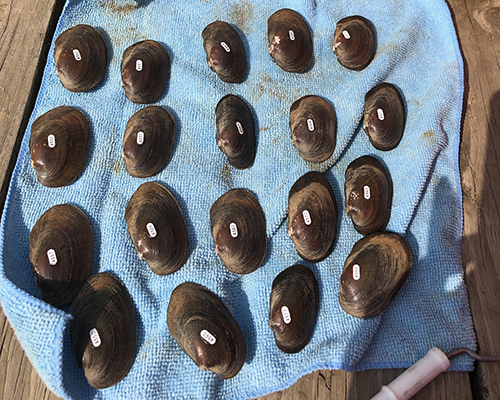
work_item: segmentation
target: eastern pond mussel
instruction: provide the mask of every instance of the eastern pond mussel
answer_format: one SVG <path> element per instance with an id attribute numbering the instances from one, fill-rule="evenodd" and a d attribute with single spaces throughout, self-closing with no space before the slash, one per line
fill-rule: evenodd
<path id="1" fill-rule="evenodd" d="M 338 210 L 335 196 L 329 183 L 322 173 L 314 171 L 310 171 L 298 179 L 290 190 L 288 204 L 288 234 L 294 243 L 298 254 L 307 261 L 318 262 L 326 258 L 332 252 L 337 233 Z"/>
<path id="2" fill-rule="evenodd" d="M 362 156 L 349 164 L 345 174 L 345 198 L 346 200 L 345 209 L 348 215 L 352 220 L 355 229 L 360 233 L 364 235 L 384 230 L 389 221 L 391 212 L 393 192 L 393 187 L 392 180 L 387 170 L 380 161 L 370 156 Z"/>
<path id="3" fill-rule="evenodd" d="M 337 123 L 335 111 L 331 105 L 320 97 L 312 95 L 308 95 L 296 100 L 292 105 L 290 111 L 290 124 L 292 143 L 297 149 L 301 157 L 306 161 L 317 163 L 325 161 L 332 155 L 336 145 L 336 135 Z"/>
<path id="4" fill-rule="evenodd" d="M 245 339 L 241 330 L 233 316 L 218 296 L 204 286 L 194 283 L 186 282 L 176 287 L 171 295 L 167 313 L 167 322 L 170 333 L 185 353 L 203 370 L 210 370 L 223 379 L 229 379 L 235 376 L 241 369 L 245 361 L 247 352 Z"/>
<path id="5" fill-rule="evenodd" d="M 308 343 L 313 333 L 319 308 L 319 289 L 317 281 L 312 271 L 307 267 L 303 265 L 294 265 L 281 272 L 273 281 L 270 299 L 270 305 L 269 324 L 274 334 L 276 344 L 280 350 L 286 353 L 296 353 L 302 350 Z"/>
<path id="6" fill-rule="evenodd" d="M 149 106 L 138 111 L 131 117 L 127 123 L 123 141 L 123 156 L 126 162 L 126 168 L 128 173 L 134 177 L 143 178 L 152 176 L 158 173 L 164 166 L 169 156 L 174 140 L 176 132 L 176 124 L 172 115 L 165 108 L 158 106 Z"/>
<path id="7" fill-rule="evenodd" d="M 73 92 L 83 92 L 91 90 L 101 82 L 105 74 L 107 63 L 107 49 L 103 38 L 99 32 L 91 26 L 81 24 L 73 27 L 65 31 L 58 36 L 55 42 L 54 53 L 54 58 L 56 66 L 56 71 L 64 87 Z"/>
<path id="8" fill-rule="evenodd" d="M 126 96 L 131 102 L 142 104 L 151 103 L 158 99 L 162 93 L 166 85 L 170 70 L 170 58 L 166 49 L 159 43 L 153 40 L 145 40 L 136 43 L 127 48 L 124 52 L 121 67 L 121 84 L 125 91 Z"/>
<path id="9" fill-rule="evenodd" d="M 69 305 L 92 272 L 93 254 L 94 243 L 91 225 L 85 213 L 78 208 L 68 204 L 62 204 L 51 207 L 37 220 L 29 236 L 30 250 L 30 258 L 36 282 L 42 293 L 43 300 L 56 307 L 63 307 Z"/>
<path id="10" fill-rule="evenodd" d="M 240 97 L 233 95 L 226 95 L 218 103 L 216 109 L 216 123 L 217 131 L 216 136 L 218 147 L 227 157 L 232 166 L 238 169 L 246 169 L 252 165 L 255 157 L 255 129 L 253 117 L 251 111 L 248 106 Z"/>
<path id="11" fill-rule="evenodd" d="M 155 182 L 146 182 L 141 185 L 132 196 L 125 210 L 125 218 L 129 235 L 138 253 L 139 257 L 147 263 L 153 272 L 159 275 L 165 275 L 173 273 L 180 269 L 187 260 L 189 251 L 189 241 L 186 224 L 181 210 L 177 202 L 170 192 L 163 186 Z"/>
<path id="12" fill-rule="evenodd" d="M 70 311 L 73 317 L 70 326 L 70 334 L 77 364 L 81 367 L 89 384 L 96 389 L 102 389 L 115 385 L 126 376 L 134 361 L 136 348 L 136 321 L 134 305 L 129 293 L 121 281 L 112 274 L 102 272 L 90 277 L 74 300 Z"/>
<path id="13" fill-rule="evenodd" d="M 405 282 L 411 270 L 413 262 L 413 255 L 412 250 L 407 241 L 400 235 L 390 232 L 380 232 L 366 236 L 357 242 L 346 260 L 340 282 L 340 293 L 339 298 L 340 304 L 345 311 L 356 318 L 370 318 L 379 314 L 389 305 Z"/>
<path id="14" fill-rule="evenodd" d="M 237 274 L 247 274 L 256 270 L 262 263 L 265 257 L 267 249 L 266 223 L 263 210 L 255 196 L 246 189 L 232 189 L 220 197 L 212 206 L 210 210 L 211 231 L 215 244 L 216 253 L 220 256 L 226 267 L 230 271 Z"/>
<path id="15" fill-rule="evenodd" d="M 202 33 L 203 44 L 206 54 L 206 59 L 210 69 L 214 71 L 221 80 L 228 83 L 238 83 L 244 80 L 247 69 L 246 53 L 241 38 L 233 27 L 227 23 L 222 21 L 216 21 L 206 26 Z"/>
<path id="16" fill-rule="evenodd" d="M 90 135 L 90 126 L 87 117 L 76 108 L 67 106 L 60 106 L 49 111 L 37 118 L 32 124 L 29 145 L 31 157 L 31 163 L 37 174 L 38 181 L 43 185 L 49 187 L 60 187 L 72 183 L 81 173 L 84 167 Z"/>
<path id="17" fill-rule="evenodd" d="M 306 71 L 312 61 L 313 53 L 313 45 L 310 32 L 306 22 L 302 16 L 295 11 L 288 9 L 281 9 L 273 14 L 268 20 L 268 47 L 271 57 L 275 60 L 279 67 L 288 72 L 299 73 Z"/>
<path id="18" fill-rule="evenodd" d="M 372 145 L 379 150 L 386 151 L 392 150 L 398 145 L 402 138 L 404 131 L 406 119 L 406 114 L 403 99 L 398 89 L 393 85 L 389 83 L 383 83 L 374 87 L 366 94 L 365 98 L 363 128 L 367 134 Z"/>

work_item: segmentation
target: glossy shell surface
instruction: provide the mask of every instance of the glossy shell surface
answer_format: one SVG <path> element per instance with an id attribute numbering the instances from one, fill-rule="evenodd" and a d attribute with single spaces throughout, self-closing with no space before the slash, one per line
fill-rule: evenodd
<path id="1" fill-rule="evenodd" d="M 263 263 L 267 250 L 266 222 L 263 210 L 255 196 L 246 189 L 232 189 L 220 197 L 212 206 L 210 210 L 211 230 L 215 245 L 216 252 L 221 258 L 229 271 L 239 274 L 247 274 L 256 270 Z"/>
<path id="2" fill-rule="evenodd" d="M 269 324 L 274 334 L 276 344 L 280 350 L 286 353 L 296 353 L 302 350 L 308 343 L 314 331 L 319 307 L 319 289 L 317 281 L 312 271 L 307 267 L 303 265 L 294 265 L 281 272 L 273 281 L 270 299 L 270 305 Z"/>
<path id="3" fill-rule="evenodd" d="M 181 348 L 202 370 L 210 370 L 223 379 L 229 379 L 235 376 L 241 369 L 246 359 L 246 343 L 242 332 L 231 313 L 218 296 L 202 285 L 186 282 L 175 288 L 171 295 L 167 313 L 167 323 L 170 332 Z"/>
<path id="4" fill-rule="evenodd" d="M 147 263 L 153 272 L 159 275 L 165 275 L 173 273 L 180 269 L 187 260 L 189 252 L 189 241 L 186 224 L 181 210 L 177 202 L 170 192 L 163 186 L 155 182 L 148 182 L 141 185 L 132 196 L 125 210 L 125 219 L 130 237 L 138 253 L 139 257 Z"/>
<path id="5" fill-rule="evenodd" d="M 335 111 L 331 105 L 320 97 L 312 95 L 308 95 L 299 99 L 292 104 L 290 111 L 290 124 L 292 144 L 296 147 L 301 157 L 306 161 L 317 163 L 327 160 L 332 155 L 336 145 L 336 137 L 337 123 Z"/>
<path id="6" fill-rule="evenodd" d="M 92 276 L 85 284 L 71 305 L 71 313 L 73 317 L 70 326 L 71 340 L 77 364 L 81 367 L 89 384 L 94 388 L 101 389 L 115 385 L 126 376 L 134 361 L 136 348 L 136 321 L 134 304 L 126 288 L 120 280 L 113 275 L 103 272 Z"/>
<path id="7" fill-rule="evenodd" d="M 233 95 L 227 95 L 218 102 L 216 109 L 216 125 L 217 129 L 216 138 L 218 146 L 227 157 L 232 166 L 238 169 L 245 169 L 250 167 L 253 163 L 255 156 L 255 129 L 253 117 L 251 111 L 248 106 L 240 97 Z"/>
<path id="8" fill-rule="evenodd" d="M 311 35 L 306 22 L 302 16 L 295 11 L 288 9 L 281 9 L 273 14 L 268 20 L 268 49 L 271 56 L 276 62 L 280 68 L 288 72 L 298 73 L 305 72 L 311 63 L 313 56 L 313 47 Z"/>
<path id="9" fill-rule="evenodd" d="M 340 282 L 340 304 L 347 313 L 358 318 L 370 318 L 379 314 L 389 305 L 405 282 L 411 270 L 413 262 L 413 255 L 412 250 L 407 241 L 401 236 L 395 233 L 383 232 L 366 236 L 357 242 L 346 260 Z"/>
<path id="10" fill-rule="evenodd" d="M 77 179 L 83 170 L 85 163 L 90 134 L 90 126 L 87 117 L 75 107 L 61 106 L 47 112 L 36 119 L 32 124 L 29 145 L 31 157 L 31 163 L 37 174 L 38 181 L 43 185 L 49 187 L 59 187 L 68 185 Z"/>
<path id="11" fill-rule="evenodd" d="M 221 80 L 228 83 L 241 83 L 245 77 L 247 69 L 246 53 L 241 38 L 233 27 L 227 23 L 222 21 L 216 21 L 206 26 L 202 33 L 203 44 L 206 54 L 206 59 L 210 69 L 214 71 Z"/>
<path id="12" fill-rule="evenodd" d="M 172 115 L 165 108 L 157 106 L 148 106 L 135 113 L 128 121 L 125 132 L 123 142 L 123 156 L 125 160 L 127 172 L 134 177 L 143 178 L 152 176 L 160 172 L 166 163 L 169 156 L 175 138 L 176 130 L 176 124 Z"/>
<path id="13" fill-rule="evenodd" d="M 83 92 L 91 90 L 101 82 L 105 74 L 107 65 L 107 49 L 102 35 L 94 28 L 88 25 L 77 25 L 60 34 L 55 41 L 54 54 L 54 59 L 56 66 L 56 72 L 65 88 L 73 92 Z"/>
<path id="14" fill-rule="evenodd" d="M 393 192 L 393 187 L 392 180 L 387 170 L 380 161 L 370 156 L 363 156 L 350 163 L 345 174 L 345 194 L 346 202 L 345 209 L 348 215 L 352 220 L 355 229 L 360 233 L 364 235 L 384 230 L 389 221 L 391 212 Z"/>

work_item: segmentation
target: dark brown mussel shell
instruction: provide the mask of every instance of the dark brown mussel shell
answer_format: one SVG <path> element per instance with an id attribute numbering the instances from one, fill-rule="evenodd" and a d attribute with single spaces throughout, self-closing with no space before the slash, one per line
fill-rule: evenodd
<path id="1" fill-rule="evenodd" d="M 290 111 L 290 124 L 292 143 L 297 149 L 301 157 L 306 161 L 317 163 L 325 161 L 332 155 L 336 145 L 336 135 L 337 123 L 335 111 L 331 105 L 320 97 L 312 95 L 308 95 L 299 99 L 292 104 Z"/>
<path id="2" fill-rule="evenodd" d="M 334 246 L 337 234 L 338 212 L 336 200 L 332 189 L 329 183 L 322 173 L 311 171 L 299 178 L 290 189 L 288 204 L 288 234 L 294 243 L 298 254 L 306 261 L 317 262 L 324 260 L 331 252 Z"/>
<path id="3" fill-rule="evenodd" d="M 352 16 L 340 20 L 337 24 L 334 35 L 334 50 L 337 56 L 339 63 L 346 68 L 359 71 L 367 67 L 374 57 L 376 49 L 375 44 L 375 31 L 371 22 L 367 19 L 361 16 Z"/>
<path id="4" fill-rule="evenodd" d="M 90 126 L 87 117 L 75 107 L 61 106 L 47 112 L 36 119 L 32 125 L 29 144 L 31 157 L 31 163 L 37 174 L 38 181 L 43 185 L 49 187 L 60 187 L 72 183 L 81 173 L 84 167 L 90 134 Z"/>
<path id="5" fill-rule="evenodd" d="M 218 102 L 216 109 L 216 123 L 217 131 L 216 136 L 218 147 L 227 157 L 232 166 L 238 169 L 246 169 L 252 165 L 255 157 L 255 129 L 253 117 L 251 111 L 248 106 L 240 97 L 233 95 L 227 95 Z"/>
<path id="6" fill-rule="evenodd" d="M 64 87 L 73 92 L 83 92 L 91 90 L 101 82 L 105 74 L 107 65 L 107 49 L 103 38 L 99 32 L 91 26 L 87 25 L 77 25 L 60 34 L 55 42 L 54 54 L 54 58 L 56 66 L 56 71 Z"/>
<path id="7" fill-rule="evenodd" d="M 134 177 L 143 178 L 152 176 L 158 173 L 165 165 L 169 156 L 174 141 L 176 130 L 176 124 L 174 119 L 170 112 L 159 106 L 149 106 L 135 113 L 128 121 L 125 132 L 123 142 L 123 156 L 126 162 L 126 168 L 128 173 Z"/>
<path id="8" fill-rule="evenodd" d="M 173 273 L 180 269 L 187 260 L 189 251 L 189 241 L 186 224 L 181 210 L 177 202 L 170 192 L 163 186 L 155 182 L 148 182 L 139 186 L 126 207 L 125 216 L 129 235 L 138 253 L 139 257 L 145 261 L 153 272 L 159 275 L 165 275 Z"/>
<path id="9" fill-rule="evenodd" d="M 134 305 L 129 293 L 121 281 L 112 274 L 102 272 L 90 277 L 74 300 L 70 311 L 73 317 L 70 326 L 71 340 L 77 364 L 81 367 L 89 384 L 96 389 L 103 389 L 115 385 L 126 376 L 134 361 L 136 349 L 136 321 Z"/>
<path id="10" fill-rule="evenodd" d="M 286 353 L 296 353 L 302 350 L 308 343 L 313 333 L 315 327 L 319 305 L 319 289 L 318 284 L 313 272 L 307 267 L 303 265 L 293 265 L 280 273 L 273 281 L 270 299 L 270 305 L 269 324 L 274 334 L 276 344 L 280 350 Z"/>
<path id="11" fill-rule="evenodd" d="M 247 69 L 246 53 L 241 38 L 233 27 L 227 23 L 222 21 L 215 21 L 205 27 L 202 33 L 203 44 L 206 54 L 206 59 L 210 69 L 214 71 L 222 81 L 229 83 L 240 83 L 245 77 Z"/>
<path id="12" fill-rule="evenodd" d="M 212 206 L 210 210 L 211 230 L 215 245 L 216 253 L 220 256 L 228 270 L 237 274 L 247 274 L 256 270 L 263 263 L 267 250 L 266 222 L 263 210 L 255 196 L 246 189 L 232 189 L 220 197 Z"/>
<path id="13" fill-rule="evenodd" d="M 281 9 L 273 14 L 268 20 L 268 47 L 271 57 L 275 60 L 279 67 L 288 72 L 299 73 L 306 71 L 311 63 L 313 55 L 313 47 L 311 35 L 307 24 L 302 16 L 296 12 L 290 9 Z"/>
<path id="14" fill-rule="evenodd" d="M 411 247 L 403 237 L 395 233 L 389 232 L 379 232 L 365 237 L 357 242 L 346 260 L 340 282 L 340 294 L 339 299 L 341 307 L 352 316 L 359 318 L 370 318 L 379 314 L 389 305 L 405 282 L 411 270 L 413 262 L 413 255 Z"/>
<path id="15" fill-rule="evenodd" d="M 53 206 L 42 215 L 35 224 L 29 236 L 30 250 L 30 259 L 37 284 L 40 288 L 43 300 L 56 307 L 63 307 L 70 304 L 92 272 L 93 254 L 94 243 L 91 225 L 85 213 L 77 207 L 67 204 Z"/>
<path id="16" fill-rule="evenodd" d="M 158 99 L 165 88 L 170 70 L 170 58 L 166 49 L 158 42 L 151 40 L 145 40 L 136 43 L 127 48 L 124 52 L 121 67 L 121 84 L 125 91 L 126 96 L 131 102 L 142 104 L 151 103 Z"/>
<path id="17" fill-rule="evenodd" d="M 345 208 L 348 215 L 352 220 L 355 229 L 360 233 L 364 235 L 384 230 L 389 221 L 391 212 L 393 192 L 393 187 L 392 180 L 387 170 L 381 162 L 370 156 L 362 156 L 349 164 L 345 174 L 345 193 L 346 203 Z"/>
<path id="18" fill-rule="evenodd" d="M 167 313 L 167 322 L 170 333 L 184 351 L 196 364 L 201 370 L 210 370 L 223 379 L 233 378 L 241 369 L 246 359 L 246 342 L 241 330 L 231 313 L 218 296 L 204 286 L 194 283 L 186 282 L 176 287 L 171 295 Z"/>
<path id="19" fill-rule="evenodd" d="M 399 143 L 402 138 L 404 131 L 406 119 L 406 114 L 403 99 L 400 93 L 396 87 L 389 83 L 383 83 L 374 87 L 366 94 L 365 98 L 363 128 L 367 134 L 372 145 L 379 150 L 386 151 L 394 149 Z"/>

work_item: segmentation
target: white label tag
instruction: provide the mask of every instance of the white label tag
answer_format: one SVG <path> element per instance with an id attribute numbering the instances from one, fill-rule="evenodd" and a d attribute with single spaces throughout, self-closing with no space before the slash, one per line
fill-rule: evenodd
<path id="1" fill-rule="evenodd" d="M 136 62 L 136 70 L 140 72 L 141 70 L 142 72 L 143 66 L 143 61 L 141 59 L 137 59 Z"/>
<path id="2" fill-rule="evenodd" d="M 73 54 L 76 61 L 81 61 L 81 55 L 78 49 L 73 49 Z"/>
<path id="3" fill-rule="evenodd" d="M 380 108 L 378 108 L 377 111 L 378 119 L 381 121 L 383 121 L 385 118 L 383 110 Z"/>
<path id="4" fill-rule="evenodd" d="M 236 126 L 240 135 L 243 135 L 244 131 L 241 123 L 240 122 L 236 122 Z"/>
<path id="5" fill-rule="evenodd" d="M 157 236 L 157 232 L 153 223 L 152 224 L 151 222 L 146 225 L 146 228 L 150 237 L 151 238 L 155 238 Z"/>
<path id="6" fill-rule="evenodd" d="M 357 281 L 358 280 L 360 279 L 360 266 L 357 264 L 356 263 L 353 267 L 353 279 Z"/>
<path id="7" fill-rule="evenodd" d="M 347 30 L 343 30 L 342 33 L 342 34 L 347 40 L 350 39 L 350 35 L 348 31 Z"/>
<path id="8" fill-rule="evenodd" d="M 371 198 L 371 194 L 370 187 L 366 185 L 364 187 L 364 197 L 367 201 L 368 200 Z"/>
<path id="9" fill-rule="evenodd" d="M 294 41 L 295 39 L 294 31 L 293 30 L 289 30 L 289 36 L 291 41 Z"/>
<path id="10" fill-rule="evenodd" d="M 57 258 L 56 253 L 54 249 L 50 249 L 47 251 L 47 255 L 48 259 L 50 265 L 56 265 L 58 261 Z"/>
<path id="11" fill-rule="evenodd" d="M 48 135 L 47 140 L 48 140 L 48 144 L 49 148 L 54 148 L 56 144 L 55 140 L 55 136 L 53 134 L 49 134 L 51 135 Z"/>
<path id="12" fill-rule="evenodd" d="M 304 209 L 302 213 L 305 224 L 309 226 L 312 222 L 309 211 Z"/>
<path id="13" fill-rule="evenodd" d="M 144 142 L 144 133 L 143 131 L 139 131 L 137 134 L 137 143 L 138 145 L 142 145 Z"/>
<path id="14" fill-rule="evenodd" d="M 206 330 L 202 330 L 200 333 L 200 336 L 207 342 L 211 345 L 213 345 L 216 343 L 216 339 L 211 333 Z"/>
<path id="15" fill-rule="evenodd" d="M 285 324 L 290 324 L 291 320 L 291 316 L 289 310 L 287 306 L 282 306 L 281 311 Z"/>
<path id="16" fill-rule="evenodd" d="M 233 238 L 236 238 L 238 236 L 238 232 L 237 225 L 233 222 L 234 223 L 230 223 L 229 228 L 230 226 L 230 233 Z"/>
<path id="17" fill-rule="evenodd" d="M 224 42 L 221 42 L 220 44 L 224 49 L 225 51 L 229 53 L 231 51 L 229 46 Z"/>
<path id="18" fill-rule="evenodd" d="M 101 340 L 98 331 L 94 328 L 89 331 L 89 334 L 92 344 L 94 347 L 95 348 L 99 347 L 101 344 Z"/>
<path id="19" fill-rule="evenodd" d="M 311 119 L 307 119 L 307 124 L 309 131 L 313 132 L 315 128 L 314 125 L 314 121 Z"/>

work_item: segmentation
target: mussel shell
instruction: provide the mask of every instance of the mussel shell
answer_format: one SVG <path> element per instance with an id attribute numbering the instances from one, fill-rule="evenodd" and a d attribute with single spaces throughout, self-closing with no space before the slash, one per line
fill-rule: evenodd
<path id="1" fill-rule="evenodd" d="M 280 350 L 286 353 L 296 353 L 302 350 L 308 343 L 313 333 L 317 317 L 319 305 L 319 289 L 318 284 L 313 272 L 307 267 L 303 265 L 293 265 L 280 273 L 273 281 L 270 299 L 270 305 L 269 324 L 274 334 L 276 344 Z"/>
<path id="2" fill-rule="evenodd" d="M 247 274 L 256 270 L 262 263 L 265 257 L 267 249 L 266 223 L 263 210 L 255 196 L 246 189 L 232 189 L 220 197 L 212 206 L 210 210 L 211 230 L 215 245 L 216 252 L 221 258 L 229 271 L 239 274 Z"/>
<path id="3" fill-rule="evenodd" d="M 310 171 L 298 179 L 290 190 L 288 204 L 288 234 L 294 243 L 298 254 L 306 261 L 315 262 L 323 261 L 330 254 L 336 241 L 338 218 L 338 210 L 336 200 L 332 188 L 323 174 L 315 171 Z"/>
<path id="4" fill-rule="evenodd" d="M 251 111 L 248 106 L 240 97 L 233 95 L 227 95 L 218 102 L 216 109 L 216 125 L 217 129 L 216 138 L 218 146 L 227 157 L 232 166 L 238 169 L 246 169 L 252 165 L 255 157 L 255 129 L 253 117 Z"/>
<path id="5" fill-rule="evenodd" d="M 121 67 L 121 84 L 125 91 L 126 96 L 131 102 L 142 104 L 151 103 L 158 99 L 165 88 L 170 70 L 170 58 L 166 49 L 158 42 L 151 40 L 145 40 L 136 43 L 127 48 L 124 52 Z"/>
<path id="6" fill-rule="evenodd" d="M 70 311 L 73 317 L 70 326 L 71 340 L 77 364 L 81 367 L 89 384 L 96 389 L 102 389 L 115 385 L 126 376 L 134 361 L 136 348 L 136 321 L 134 304 L 126 288 L 118 278 L 106 272 L 102 272 L 90 277 L 74 300 Z"/>
<path id="7" fill-rule="evenodd" d="M 85 213 L 78 208 L 68 204 L 52 206 L 37 220 L 29 236 L 30 250 L 30 258 L 36 282 L 42 293 L 42 298 L 47 302 L 56 307 L 63 307 L 70 304 L 92 272 L 93 252 L 94 245 L 91 225 Z"/>
<path id="8" fill-rule="evenodd" d="M 103 38 L 99 32 L 91 26 L 87 25 L 77 25 L 60 34 L 55 42 L 54 54 L 54 58 L 56 66 L 56 71 L 64 87 L 73 92 L 83 92 L 91 90 L 101 82 L 106 72 L 107 60 L 107 49 Z"/>
<path id="9" fill-rule="evenodd" d="M 346 203 L 345 208 L 348 215 L 352 220 L 355 229 L 360 233 L 364 235 L 384 230 L 389 221 L 391 212 L 393 192 L 393 187 L 392 180 L 387 170 L 381 162 L 370 156 L 363 156 L 350 163 L 345 174 L 345 193 Z"/>
<path id="10" fill-rule="evenodd" d="M 180 269 L 187 260 L 189 251 L 189 241 L 186 224 L 181 210 L 177 202 L 170 192 L 163 186 L 155 182 L 148 182 L 141 185 L 132 196 L 126 208 L 125 217 L 129 235 L 139 255 L 149 266 L 153 272 L 159 275 L 165 275 L 173 273 Z"/>
<path id="11" fill-rule="evenodd" d="M 241 370 L 246 358 L 246 343 L 242 332 L 235 319 L 219 297 L 204 286 L 194 283 L 186 282 L 176 287 L 172 293 L 167 312 L 167 322 L 170 333 L 184 351 L 196 364 L 201 370 L 210 370 L 223 379 L 229 379 L 233 377 Z"/>
<path id="12" fill-rule="evenodd" d="M 80 111 L 73 107 L 61 106 L 47 112 L 36 119 L 32 125 L 29 144 L 31 157 L 31 163 L 36 171 L 38 181 L 43 185 L 49 187 L 60 187 L 72 183 L 81 173 L 84 167 L 90 134 L 90 126 L 87 117 Z"/>
<path id="13" fill-rule="evenodd" d="M 202 33 L 203 40 L 203 44 L 206 54 L 206 59 L 210 69 L 214 71 L 222 81 L 229 83 L 240 83 L 245 77 L 247 69 L 246 53 L 241 38 L 233 27 L 227 23 L 222 21 L 215 21 L 205 27 Z"/>
<path id="14" fill-rule="evenodd" d="M 375 31 L 371 22 L 362 16 L 352 16 L 340 20 L 337 24 L 334 35 L 334 50 L 337 56 L 339 63 L 346 68 L 359 71 L 367 67 L 374 57 L 376 49 L 375 44 Z"/>
<path id="15" fill-rule="evenodd" d="M 126 162 L 126 168 L 129 174 L 135 177 L 142 178 L 153 176 L 159 172 L 164 166 L 169 156 L 174 141 L 176 130 L 176 124 L 174 119 L 170 112 L 159 106 L 149 106 L 135 113 L 128 121 L 125 132 L 123 142 L 123 156 Z"/>
<path id="16" fill-rule="evenodd" d="M 290 111 L 290 124 L 292 143 L 297 149 L 301 157 L 306 161 L 317 163 L 324 161 L 332 155 L 336 145 L 336 135 L 337 123 L 335 111 L 331 105 L 320 97 L 312 95 L 308 95 L 296 100 L 292 105 Z"/>
<path id="17" fill-rule="evenodd" d="M 296 12 L 290 9 L 281 9 L 273 14 L 268 20 L 268 42 L 269 52 L 280 68 L 288 72 L 300 73 L 306 71 L 312 61 L 313 53 L 313 47 L 311 35 L 307 24 L 302 16 Z"/>
<path id="18" fill-rule="evenodd" d="M 402 138 L 404 131 L 406 119 L 406 114 L 403 99 L 398 89 L 393 85 L 389 83 L 383 83 L 374 87 L 366 94 L 365 98 L 363 128 L 367 134 L 372 145 L 379 150 L 386 151 L 394 149 L 399 143 Z"/>
<path id="19" fill-rule="evenodd" d="M 340 282 L 340 294 L 339 299 L 341 307 L 352 316 L 359 318 L 370 318 L 379 314 L 389 305 L 405 282 L 411 270 L 413 262 L 413 255 L 412 250 L 407 241 L 400 235 L 390 232 L 379 232 L 365 237 L 357 242 L 346 260 Z"/>

